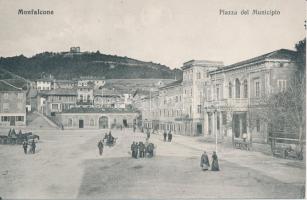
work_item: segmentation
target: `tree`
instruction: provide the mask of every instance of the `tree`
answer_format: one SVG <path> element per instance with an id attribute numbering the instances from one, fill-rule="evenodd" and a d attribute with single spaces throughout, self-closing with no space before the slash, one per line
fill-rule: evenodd
<path id="1" fill-rule="evenodd" d="M 306 119 L 305 117 L 306 113 L 306 89 L 305 85 L 306 81 L 305 74 L 305 70 L 306 66 L 305 59 L 306 52 L 305 43 L 305 39 L 296 44 L 297 56 L 295 61 L 298 69 L 293 77 L 291 77 L 286 89 L 277 93 L 262 97 L 257 108 L 254 108 L 254 110 L 250 109 L 250 113 L 252 113 L 253 122 L 256 119 L 260 119 L 264 121 L 268 124 L 270 129 L 274 132 L 281 132 L 283 133 L 292 139 L 298 139 L 298 146 L 300 150 L 302 148 L 303 142 L 306 137 L 305 125 Z"/>

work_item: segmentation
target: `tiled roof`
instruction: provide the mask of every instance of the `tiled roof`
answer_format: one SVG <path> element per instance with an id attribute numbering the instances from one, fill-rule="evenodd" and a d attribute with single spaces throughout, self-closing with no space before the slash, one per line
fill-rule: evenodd
<path id="1" fill-rule="evenodd" d="M 15 87 L 14 86 L 9 84 L 2 80 L 0 80 L 0 91 L 22 91 L 22 89 L 17 89 L 19 88 Z"/>
<path id="2" fill-rule="evenodd" d="M 57 88 L 57 89 L 52 90 L 44 92 L 43 94 L 42 92 L 42 95 L 49 96 L 57 95 L 58 96 L 77 96 L 77 91 L 74 89 L 61 88 Z"/>
<path id="3" fill-rule="evenodd" d="M 121 96 L 119 92 L 115 90 L 105 89 L 105 88 L 101 90 L 94 90 L 95 97 L 96 96 L 102 96 L 102 95 L 106 97 L 111 97 L 109 96 L 114 97 L 119 97 Z"/>
<path id="4" fill-rule="evenodd" d="M 285 49 L 281 49 L 265 54 L 259 56 L 246 60 L 236 63 L 226 66 L 211 72 L 216 72 L 241 66 L 251 63 L 259 61 L 263 61 L 266 59 L 284 59 L 291 60 L 295 59 L 296 55 L 296 52 L 291 50 Z"/>
<path id="5" fill-rule="evenodd" d="M 182 79 L 175 81 L 171 83 L 165 85 L 159 88 L 162 89 L 170 87 L 177 86 L 181 85 L 182 81 Z"/>
<path id="6" fill-rule="evenodd" d="M 63 113 L 134 113 L 139 112 L 135 109 L 124 109 L 108 108 L 89 108 L 75 107 L 68 110 L 63 111 Z"/>

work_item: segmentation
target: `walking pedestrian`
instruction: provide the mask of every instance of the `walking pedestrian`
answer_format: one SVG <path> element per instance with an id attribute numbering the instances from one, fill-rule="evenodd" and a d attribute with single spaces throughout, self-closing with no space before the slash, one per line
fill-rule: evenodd
<path id="1" fill-rule="evenodd" d="M 31 151 L 34 155 L 35 153 L 36 145 L 34 140 L 33 138 L 31 145 Z"/>
<path id="2" fill-rule="evenodd" d="M 133 141 L 133 143 L 131 145 L 131 153 L 133 158 L 135 158 L 135 144 L 136 146 L 135 141 Z"/>
<path id="3" fill-rule="evenodd" d="M 172 136 L 171 129 L 168 134 L 168 142 L 171 142 L 172 138 Z"/>
<path id="4" fill-rule="evenodd" d="M 98 143 L 99 155 L 101 156 L 103 152 L 103 148 L 104 146 L 102 141 L 101 139 Z"/>
<path id="5" fill-rule="evenodd" d="M 27 152 L 28 144 L 26 140 L 24 140 L 22 144 L 24 151 L 25 154 L 27 154 Z"/>
<path id="6" fill-rule="evenodd" d="M 141 158 L 145 157 L 145 146 L 143 142 L 139 142 L 139 157 Z"/>
<path id="7" fill-rule="evenodd" d="M 209 169 L 210 165 L 208 155 L 207 156 L 206 152 L 205 150 L 201 156 L 200 167 L 203 168 L 201 169 L 205 171 Z"/>
<path id="8" fill-rule="evenodd" d="M 150 136 L 150 132 L 148 128 L 146 133 L 147 135 L 147 140 L 149 140 Z"/>
<path id="9" fill-rule="evenodd" d="M 165 143 L 166 141 L 167 134 L 165 129 L 163 134 L 164 140 Z"/>
<path id="10" fill-rule="evenodd" d="M 139 144 L 136 142 L 134 146 L 134 158 L 136 158 L 137 159 L 139 155 L 138 156 Z"/>
<path id="11" fill-rule="evenodd" d="M 211 171 L 219 171 L 220 170 L 219 167 L 218 158 L 216 152 L 214 151 L 212 156 L 212 160 Z"/>

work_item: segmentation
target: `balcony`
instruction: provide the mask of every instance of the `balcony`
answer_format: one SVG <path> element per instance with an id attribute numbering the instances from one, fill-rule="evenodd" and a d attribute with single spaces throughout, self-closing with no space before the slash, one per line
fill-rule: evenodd
<path id="1" fill-rule="evenodd" d="M 93 101 L 89 100 L 87 101 L 77 101 L 77 103 L 75 104 L 80 105 L 93 105 Z"/>
<path id="2" fill-rule="evenodd" d="M 248 98 L 233 98 L 231 99 L 226 99 L 218 100 L 208 101 L 204 102 L 204 107 L 205 109 L 209 109 L 224 108 L 232 108 L 242 110 L 242 111 L 247 110 L 249 103 Z"/>

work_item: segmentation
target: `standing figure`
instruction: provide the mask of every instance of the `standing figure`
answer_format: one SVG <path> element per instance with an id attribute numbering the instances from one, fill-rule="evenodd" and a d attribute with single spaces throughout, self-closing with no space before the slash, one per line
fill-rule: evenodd
<path id="1" fill-rule="evenodd" d="M 214 150 L 212 157 L 212 162 L 211 171 L 219 171 L 220 170 L 219 167 L 218 158 L 216 153 Z"/>
<path id="2" fill-rule="evenodd" d="M 139 157 L 141 158 L 145 157 L 145 146 L 143 142 L 139 142 Z"/>
<path id="3" fill-rule="evenodd" d="M 134 141 L 133 142 L 131 145 L 131 147 L 132 157 L 135 158 L 135 145 L 136 145 Z"/>
<path id="4" fill-rule="evenodd" d="M 31 145 L 31 151 L 34 155 L 35 154 L 35 150 L 36 146 L 34 139 L 33 138 Z"/>
<path id="5" fill-rule="evenodd" d="M 104 148 L 103 143 L 101 139 L 98 143 L 99 155 L 102 155 L 103 151 L 103 146 Z"/>
<path id="6" fill-rule="evenodd" d="M 28 144 L 26 140 L 24 140 L 22 144 L 24 151 L 25 154 L 27 154 L 27 150 Z"/>
<path id="7" fill-rule="evenodd" d="M 105 135 L 103 139 L 105 142 L 108 141 L 108 134 L 106 132 Z"/>
<path id="8" fill-rule="evenodd" d="M 134 158 L 136 158 L 137 160 L 138 156 L 139 145 L 136 141 L 134 148 Z"/>
<path id="9" fill-rule="evenodd" d="M 208 155 L 207 156 L 206 152 L 205 150 L 201 156 L 200 166 L 204 171 L 205 169 L 205 171 L 209 169 L 210 165 Z"/>
<path id="10" fill-rule="evenodd" d="M 164 143 L 166 140 L 167 134 L 165 129 L 163 135 L 164 139 Z"/>
<path id="11" fill-rule="evenodd" d="M 147 135 L 147 140 L 149 140 L 150 136 L 150 132 L 148 128 L 146 133 Z"/>
<path id="12" fill-rule="evenodd" d="M 172 138 L 172 136 L 171 129 L 168 134 L 168 142 L 171 142 Z"/>
<path id="13" fill-rule="evenodd" d="M 134 124 L 133 129 L 134 134 L 136 130 L 136 126 Z"/>

